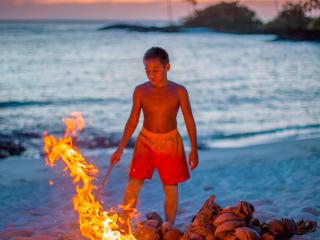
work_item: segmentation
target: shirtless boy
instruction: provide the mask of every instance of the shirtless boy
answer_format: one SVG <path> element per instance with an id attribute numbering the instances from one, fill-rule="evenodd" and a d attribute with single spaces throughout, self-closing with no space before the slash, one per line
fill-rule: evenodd
<path id="1" fill-rule="evenodd" d="M 177 123 L 176 118 L 180 106 L 182 111 L 191 144 L 191 149 L 188 162 L 192 171 L 198 164 L 198 154 L 197 147 L 196 128 L 189 100 L 188 93 L 185 87 L 167 79 L 167 73 L 170 68 L 169 57 L 166 51 L 159 47 L 153 47 L 146 51 L 143 60 L 147 77 L 149 81 L 136 86 L 133 95 L 133 104 L 131 112 L 125 126 L 123 135 L 119 145 L 115 152 L 111 156 L 110 163 L 115 164 L 119 162 L 125 147 L 135 130 L 139 121 L 140 112 L 143 111 L 144 119 L 142 128 L 135 143 L 134 150 L 129 172 L 129 180 L 124 194 L 123 205 L 134 208 L 137 202 L 138 195 L 145 179 L 151 179 L 154 169 L 157 169 L 163 185 L 165 218 L 169 222 L 174 224 L 178 205 L 178 183 L 182 182 L 190 178 L 189 171 L 184 150 L 184 146 L 180 135 L 177 129 Z"/>

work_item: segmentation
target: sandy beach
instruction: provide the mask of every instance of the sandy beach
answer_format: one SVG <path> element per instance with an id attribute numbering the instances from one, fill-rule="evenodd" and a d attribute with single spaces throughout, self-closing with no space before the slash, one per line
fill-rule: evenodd
<path id="1" fill-rule="evenodd" d="M 254 216 L 263 221 L 275 218 L 287 217 L 296 220 L 301 218 L 314 220 L 319 223 L 320 217 L 320 138 L 312 139 L 293 139 L 241 148 L 219 148 L 199 151 L 200 164 L 196 170 L 192 172 L 191 179 L 180 185 L 179 193 L 180 201 L 176 226 L 182 230 L 189 224 L 192 218 L 207 198 L 213 194 L 217 196 L 217 203 L 223 207 L 236 204 L 240 200 L 247 200 L 255 206 Z M 1 187 L 0 198 L 1 202 L 0 211 L 1 224 L 0 229 L 0 239 L 82 239 L 78 228 L 77 215 L 73 210 L 72 201 L 74 190 L 71 179 L 61 163 L 52 169 L 44 165 L 44 156 L 29 158 L 27 153 L 21 156 L 8 158 L 0 162 L 0 171 Z M 114 168 L 107 187 L 101 196 L 105 209 L 121 203 L 122 195 L 127 179 L 127 169 L 133 150 L 127 149 L 119 165 Z M 140 195 L 140 199 L 137 207 L 142 219 L 146 213 L 152 210 L 158 211 L 163 217 L 162 203 L 163 199 L 161 184 L 158 176 L 155 172 L 152 181 L 146 181 Z M 108 166 L 108 160 L 112 149 L 104 150 L 95 149 L 82 152 L 87 160 L 99 168 L 98 183 L 102 181 L 103 176 Z M 292 239 L 319 239 L 320 235 L 318 231 L 301 237 L 296 236 Z M 53 180 L 53 185 L 49 186 L 49 180 Z"/>

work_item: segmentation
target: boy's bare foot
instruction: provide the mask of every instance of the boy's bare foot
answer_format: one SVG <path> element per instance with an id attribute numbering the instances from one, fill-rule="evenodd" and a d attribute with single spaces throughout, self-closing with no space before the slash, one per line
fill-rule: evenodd
<path id="1" fill-rule="evenodd" d="M 124 214 L 122 214 L 118 217 L 117 222 L 117 224 L 119 228 L 119 232 L 120 232 L 125 235 L 128 234 L 129 234 L 130 230 L 130 218 Z"/>

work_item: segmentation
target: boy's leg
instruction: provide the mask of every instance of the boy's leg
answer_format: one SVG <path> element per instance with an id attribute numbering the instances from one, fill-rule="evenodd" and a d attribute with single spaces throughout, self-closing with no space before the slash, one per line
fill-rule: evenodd
<path id="1" fill-rule="evenodd" d="M 135 208 L 137 202 L 138 196 L 139 193 L 143 184 L 144 180 L 139 180 L 131 177 L 130 176 L 124 193 L 123 202 L 123 206 L 125 207 L 124 211 L 125 217 L 129 218 L 132 213 L 132 209 Z"/>
<path id="2" fill-rule="evenodd" d="M 174 225 L 177 211 L 178 205 L 178 184 L 166 185 L 164 183 L 163 187 L 164 195 L 164 204 L 165 216 L 166 220 Z"/>

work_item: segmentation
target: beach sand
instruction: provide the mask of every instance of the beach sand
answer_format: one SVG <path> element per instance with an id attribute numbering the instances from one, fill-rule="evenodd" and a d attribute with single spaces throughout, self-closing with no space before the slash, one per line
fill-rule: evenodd
<path id="1" fill-rule="evenodd" d="M 320 138 L 312 139 L 292 139 L 246 147 L 236 148 L 218 148 L 199 151 L 200 164 L 196 170 L 191 173 L 191 179 L 180 185 L 179 190 L 180 201 L 176 224 L 181 230 L 188 224 L 206 199 L 213 194 L 217 196 L 217 203 L 224 207 L 235 204 L 241 200 L 246 200 L 255 206 L 254 216 L 263 221 L 275 218 L 287 217 L 296 220 L 303 218 L 320 222 Z M 0 223 L 0 239 L 82 239 L 78 226 L 77 215 L 73 210 L 72 199 L 74 192 L 72 181 L 67 172 L 63 171 L 63 164 L 59 163 L 56 167 L 50 168 L 44 164 L 44 155 L 30 156 L 26 153 L 21 156 L 8 158 L 0 161 Z M 129 163 L 132 153 L 132 149 L 127 149 L 120 163 L 112 171 L 108 185 L 101 195 L 105 209 L 121 203 L 122 195 L 127 179 L 127 174 Z M 137 208 L 143 220 L 145 214 L 152 210 L 158 211 L 163 217 L 163 196 L 161 184 L 156 172 L 151 181 L 146 181 L 141 192 Z M 97 149 L 82 151 L 87 160 L 99 168 L 98 183 L 101 182 L 108 167 L 108 160 L 113 149 L 106 150 Z M 295 235 L 294 239 L 320 239 L 319 231 L 299 237 Z M 54 181 L 53 185 L 49 187 L 49 180 Z"/>

